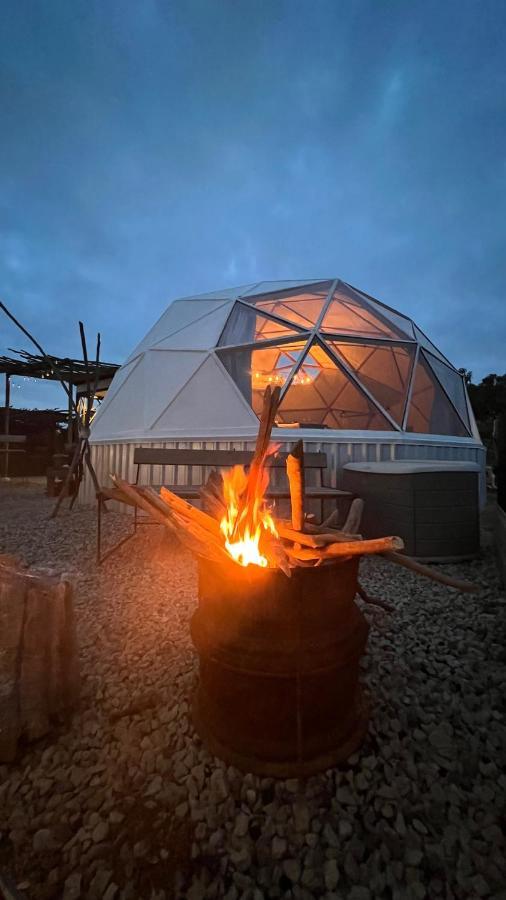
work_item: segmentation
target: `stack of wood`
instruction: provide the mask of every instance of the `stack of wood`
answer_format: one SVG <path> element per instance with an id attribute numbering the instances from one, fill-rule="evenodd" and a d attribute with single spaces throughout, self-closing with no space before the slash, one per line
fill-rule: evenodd
<path id="1" fill-rule="evenodd" d="M 268 557 L 289 576 L 292 567 L 318 565 L 336 558 L 395 551 L 403 548 L 402 539 L 394 536 L 364 541 L 358 532 L 363 506 L 361 499 L 353 500 L 345 526 L 340 530 L 335 527 L 335 514 L 320 526 L 307 523 L 304 513 L 304 467 L 302 441 L 287 458 L 287 471 L 290 487 L 292 515 L 291 521 L 275 520 L 278 537 L 268 536 Z M 118 497 L 137 506 L 174 532 L 191 551 L 203 557 L 216 560 L 230 559 L 219 523 L 226 514 L 222 476 L 214 471 L 201 491 L 204 512 L 163 487 L 159 494 L 150 487 L 131 485 L 117 476 L 112 476 L 118 493 Z M 249 469 L 244 489 L 240 497 L 236 523 L 243 513 L 247 516 L 260 492 L 259 487 L 265 480 L 272 449 L 268 446 L 279 400 L 280 389 L 268 387 L 265 393 L 263 408 L 254 456 Z"/>
<path id="2" fill-rule="evenodd" d="M 14 760 L 19 740 L 35 740 L 47 733 L 52 725 L 66 718 L 79 700 L 79 668 L 73 609 L 72 585 L 66 579 L 47 571 L 25 570 L 15 558 L 5 556 L 0 559 L 0 763 Z"/>

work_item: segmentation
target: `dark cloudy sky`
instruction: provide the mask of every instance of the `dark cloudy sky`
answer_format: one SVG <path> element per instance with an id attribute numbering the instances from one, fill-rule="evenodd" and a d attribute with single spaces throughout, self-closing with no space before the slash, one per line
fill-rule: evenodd
<path id="1" fill-rule="evenodd" d="M 0 30 L 0 295 L 54 354 L 79 354 L 77 320 L 82 317 L 90 332 L 102 331 L 104 359 L 121 362 L 167 305 L 178 296 L 256 280 L 337 275 L 412 316 L 456 365 L 472 369 L 475 377 L 506 370 L 506 4 L 501 0 L 285 0 L 157 0 L 2 0 Z M 22 385 L 13 394 L 16 405 L 46 402 L 32 385 Z M 1 320 L 0 351 L 27 343 Z"/>

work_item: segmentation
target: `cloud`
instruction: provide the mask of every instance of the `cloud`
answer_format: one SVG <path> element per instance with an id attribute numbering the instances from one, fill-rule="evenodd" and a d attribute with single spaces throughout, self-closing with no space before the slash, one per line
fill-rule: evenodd
<path id="1" fill-rule="evenodd" d="M 90 334 L 102 331 L 104 358 L 121 362 L 174 297 L 265 279 L 338 275 L 411 315 L 451 359 L 480 375 L 505 369 L 504 259 L 506 90 L 503 4 L 414 2 L 383 5 L 363 0 L 350 4 L 287 2 L 169 4 L 147 0 L 141 4 L 83 2 L 43 4 L 8 0 L 3 10 L 0 83 L 0 284 L 3 297 L 53 353 L 79 354 L 77 319 L 85 321 Z M 5 323 L 0 323 L 0 352 L 23 343 Z"/>

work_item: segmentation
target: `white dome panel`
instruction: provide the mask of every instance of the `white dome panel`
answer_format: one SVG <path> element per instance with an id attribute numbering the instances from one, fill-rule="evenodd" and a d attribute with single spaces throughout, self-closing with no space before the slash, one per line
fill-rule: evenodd
<path id="1" fill-rule="evenodd" d="M 145 383 L 145 391 L 143 401 L 143 419 L 144 427 L 150 429 L 174 398 L 179 391 L 205 359 L 206 352 L 195 351 L 151 350 L 146 353 L 144 359 Z"/>
<path id="2" fill-rule="evenodd" d="M 201 318 L 211 311 L 218 309 L 223 305 L 223 298 L 211 300 L 177 300 L 172 303 L 144 338 L 129 356 L 127 361 L 131 360 L 140 353 L 151 348 L 169 336 Z"/>
<path id="3" fill-rule="evenodd" d="M 116 440 L 122 437 L 138 436 L 145 428 L 144 415 L 145 381 L 146 369 L 145 356 L 141 356 L 132 363 L 127 365 L 119 370 L 118 375 L 122 374 L 124 369 L 130 370 L 111 399 L 106 396 L 107 404 L 94 419 L 91 428 L 91 440 Z"/>
<path id="4" fill-rule="evenodd" d="M 293 288 L 298 288 L 313 285 L 318 285 L 330 280 L 328 279 L 310 279 L 312 280 L 292 281 L 264 281 L 250 287 L 249 291 L 244 291 L 238 295 L 242 297 L 253 296 L 260 294 L 289 290 Z"/>
<path id="5" fill-rule="evenodd" d="M 198 300 L 213 299 L 235 299 L 244 292 L 256 286 L 253 284 L 247 284 L 231 288 L 221 290 L 217 290 L 212 292 L 198 295 L 193 295 L 182 298 L 185 301 L 194 299 Z"/>
<path id="6" fill-rule="evenodd" d="M 234 434 L 243 429 L 248 432 L 258 427 L 258 419 L 245 401 L 234 384 L 214 358 L 211 354 L 194 373 L 155 424 L 157 437 L 182 435 L 188 437 L 194 435 L 202 437 Z"/>
<path id="7" fill-rule="evenodd" d="M 104 398 L 97 411 L 93 421 L 93 428 L 95 429 L 98 423 L 112 402 L 115 396 L 134 370 L 141 362 L 141 357 L 138 357 L 132 361 L 123 365 L 116 372 Z"/>
<path id="8" fill-rule="evenodd" d="M 230 301 L 220 305 L 218 309 L 213 310 L 190 324 L 179 330 L 155 345 L 154 349 L 208 349 L 217 344 L 235 301 Z"/>

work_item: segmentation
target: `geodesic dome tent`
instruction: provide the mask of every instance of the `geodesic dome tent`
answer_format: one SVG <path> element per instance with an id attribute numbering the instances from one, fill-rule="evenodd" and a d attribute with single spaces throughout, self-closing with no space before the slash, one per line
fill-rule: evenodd
<path id="1" fill-rule="evenodd" d="M 254 439 L 263 392 L 268 384 L 281 386 L 282 396 L 277 418 L 278 438 L 304 435 L 308 440 L 351 439 L 389 431 L 400 441 L 416 435 L 480 442 L 462 376 L 411 320 L 339 279 L 301 282 L 266 282 L 174 301 L 118 371 L 92 426 L 92 443 L 135 441 L 142 443 L 175 439 L 202 440 Z"/>

